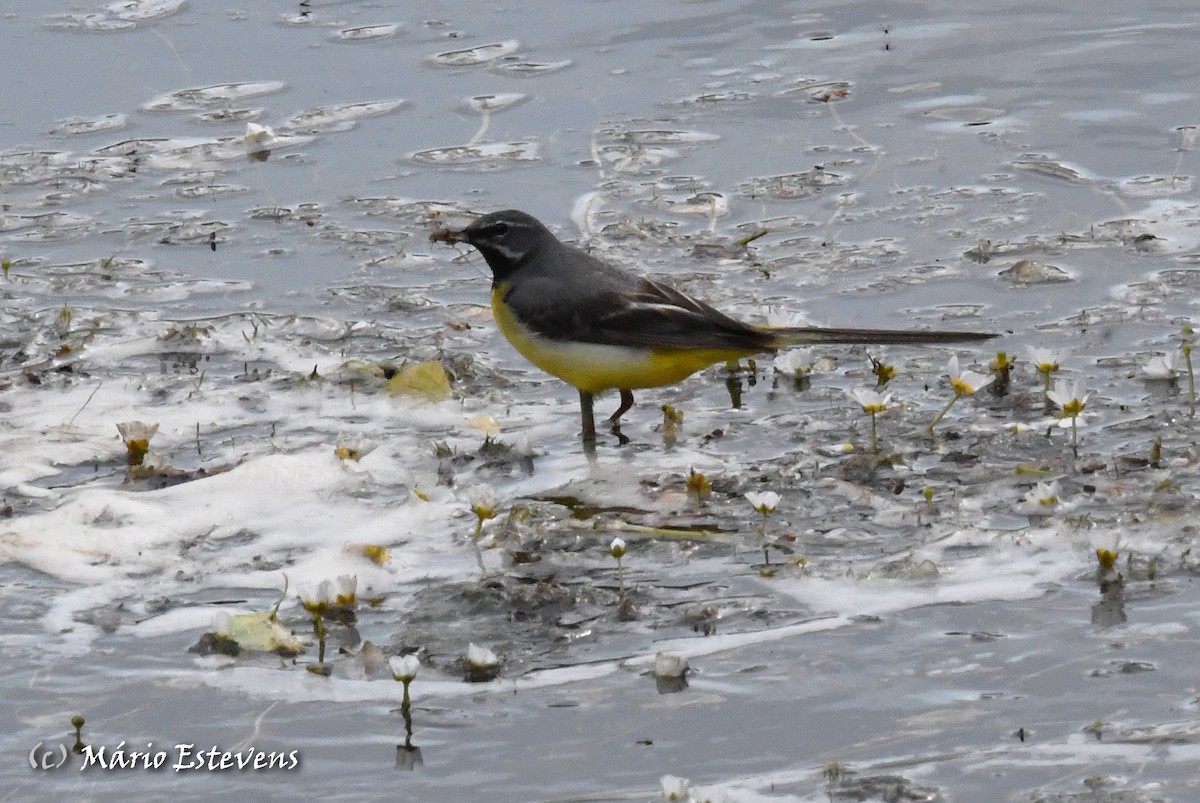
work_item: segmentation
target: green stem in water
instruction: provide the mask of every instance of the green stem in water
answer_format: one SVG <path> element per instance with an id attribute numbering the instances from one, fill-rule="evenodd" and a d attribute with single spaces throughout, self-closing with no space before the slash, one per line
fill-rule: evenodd
<path id="1" fill-rule="evenodd" d="M 1194 418 L 1196 410 L 1196 386 L 1192 360 L 1192 346 L 1190 342 L 1184 344 L 1183 349 L 1188 372 L 1189 395 L 1190 411 L 1189 416 Z"/>
<path id="2" fill-rule="evenodd" d="M 955 394 L 936 416 L 927 428 L 928 433 L 932 433 L 934 428 L 942 419 L 949 410 L 958 399 L 960 395 L 957 391 Z"/>
<path id="3" fill-rule="evenodd" d="M 763 541 L 764 564 L 770 565 L 769 554 L 769 544 L 767 541 L 766 530 L 766 526 L 769 514 L 765 509 L 762 512 L 762 521 L 759 528 L 759 534 Z"/>
<path id="4" fill-rule="evenodd" d="M 486 570 L 483 563 L 482 554 L 479 545 L 482 535 L 482 529 L 484 520 L 481 516 L 477 516 L 477 522 L 474 537 L 472 542 L 478 564 L 482 574 L 486 576 Z"/>
<path id="5" fill-rule="evenodd" d="M 405 723 L 406 736 L 404 748 L 411 750 L 412 728 L 411 705 L 409 690 L 411 680 L 403 680 L 403 693 L 401 709 L 401 713 Z"/>
<path id="6" fill-rule="evenodd" d="M 319 610 L 314 613 L 314 627 L 319 643 L 319 648 L 318 663 L 323 665 L 325 661 L 325 647 L 326 631 L 323 619 L 323 613 Z"/>

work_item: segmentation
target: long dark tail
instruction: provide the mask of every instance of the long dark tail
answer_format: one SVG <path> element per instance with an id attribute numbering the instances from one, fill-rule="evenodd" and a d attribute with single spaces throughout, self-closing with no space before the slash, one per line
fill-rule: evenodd
<path id="1" fill-rule="evenodd" d="M 936 330 L 893 330 L 813 327 L 788 327 L 784 328 L 772 328 L 763 330 L 774 338 L 773 347 L 778 348 L 792 345 L 811 344 L 931 344 L 981 341 L 997 337 L 997 333 Z"/>

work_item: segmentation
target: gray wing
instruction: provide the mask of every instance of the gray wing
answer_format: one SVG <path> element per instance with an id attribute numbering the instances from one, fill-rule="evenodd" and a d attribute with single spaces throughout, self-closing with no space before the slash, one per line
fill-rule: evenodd
<path id="1" fill-rule="evenodd" d="M 676 348 L 756 351 L 770 349 L 775 341 L 771 334 L 733 319 L 708 305 L 666 285 L 632 276 L 595 261 L 594 272 L 574 282 L 564 282 L 561 276 L 529 277 L 522 280 L 519 294 L 510 292 L 505 300 L 527 326 L 547 338 L 639 348 Z"/>

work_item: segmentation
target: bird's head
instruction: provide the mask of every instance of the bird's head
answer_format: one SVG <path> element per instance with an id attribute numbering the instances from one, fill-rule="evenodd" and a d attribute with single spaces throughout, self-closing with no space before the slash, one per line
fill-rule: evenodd
<path id="1" fill-rule="evenodd" d="M 518 210 L 505 210 L 484 215 L 460 231 L 440 230 L 431 235 L 432 240 L 452 243 L 465 242 L 475 247 L 483 255 L 497 280 L 502 280 L 523 265 L 540 250 L 557 241 L 553 234 L 534 217 Z"/>

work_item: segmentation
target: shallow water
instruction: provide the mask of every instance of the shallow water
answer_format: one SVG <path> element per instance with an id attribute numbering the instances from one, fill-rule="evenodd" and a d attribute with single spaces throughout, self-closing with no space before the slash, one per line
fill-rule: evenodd
<path id="1" fill-rule="evenodd" d="M 0 316 L 1 487 L 0 648 L 10 673 L 0 705 L 3 786 L 14 796 L 95 799 L 142 794 L 211 799 L 310 793 L 333 799 L 655 800 L 665 773 L 692 779 L 695 800 L 1190 800 L 1198 797 L 1195 554 L 1197 458 L 1181 332 L 1193 316 L 1200 244 L 1195 185 L 1194 13 L 1186 4 L 988 7 L 834 4 L 799 12 L 779 3 L 550 4 L 523 11 L 481 4 L 308 3 L 282 11 L 153 0 L 84 7 L 19 0 L 6 5 L 0 40 L 10 74 L 35 72 L 0 104 Z M 639 394 L 622 447 L 605 438 L 591 459 L 578 448 L 576 392 L 523 363 L 496 331 L 486 308 L 487 269 L 475 253 L 429 243 L 434 227 L 515 205 L 608 259 L 663 277 L 751 321 L 1000 331 L 995 349 L 815 349 L 811 377 L 797 383 L 783 355 Z M 73 714 L 93 747 L 202 745 L 300 753 L 299 769 L 263 771 L 31 770 L 30 749 L 71 744 Z M 297 659 L 249 651 L 236 658 L 188 653 L 219 613 L 265 613 L 274 605 L 288 576 L 279 621 L 306 646 Z M 328 678 L 305 671 L 318 650 L 297 592 L 344 573 L 358 578 L 357 624 L 329 624 Z M 364 641 L 422 657 L 411 713 L 422 765 L 398 771 L 402 686 L 356 660 Z M 1090 392 L 1077 443 L 1046 406 L 1026 345 L 1063 350 L 1060 377 L 1081 378 Z M 947 358 L 983 372 L 998 348 L 1018 356 L 1009 393 L 960 398 L 930 436 L 927 427 L 949 398 Z M 848 391 L 874 385 L 868 356 L 900 368 L 878 426 L 882 461 L 870 453 L 870 423 Z M 452 396 L 432 403 L 390 381 L 403 366 L 433 361 L 447 369 Z M 153 422 L 151 472 L 131 473 L 116 423 Z M 692 668 L 685 691 L 660 695 L 652 671 L 658 650 L 686 655 Z M 467 685 L 460 659 L 472 641 L 501 656 L 499 680 Z M 482 583 L 471 541 L 483 487 L 494 495 Z M 743 493 L 769 489 L 782 499 L 764 524 Z M 1175 381 L 1150 379 L 1144 367 L 1152 356 L 1175 355 Z M 250 158 L 249 122 L 273 128 L 268 155 Z M 1116 543 L 1120 576 L 1100 574 L 1094 549 Z M 1058 504 L 1030 502 L 1037 481 L 1057 482 Z M 688 494 L 693 470 L 713 484 L 703 506 Z M 618 534 L 629 544 L 620 577 L 607 545 Z M 660 405 L 684 411 L 682 429 L 670 436 Z M 778 543 L 765 570 L 759 526 Z"/>

